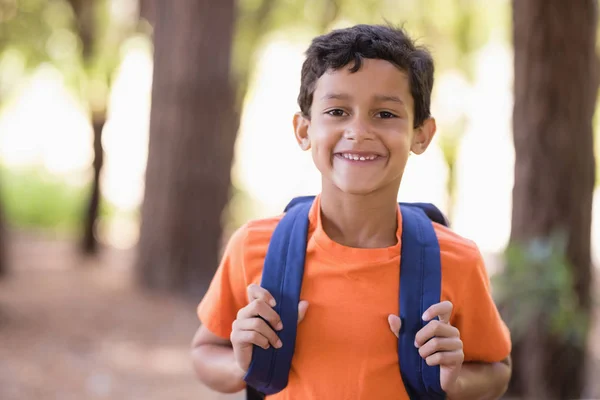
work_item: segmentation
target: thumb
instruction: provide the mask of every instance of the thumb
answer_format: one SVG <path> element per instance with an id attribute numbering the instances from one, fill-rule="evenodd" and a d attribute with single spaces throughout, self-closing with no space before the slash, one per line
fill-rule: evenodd
<path id="1" fill-rule="evenodd" d="M 299 302 L 298 309 L 298 323 L 299 323 L 304 319 L 307 309 L 309 305 L 308 301 L 303 300 Z"/>
<path id="2" fill-rule="evenodd" d="M 399 337 L 399 334 L 401 326 L 401 320 L 398 316 L 391 314 L 388 317 L 388 321 L 391 331 L 396 335 L 394 336 Z"/>

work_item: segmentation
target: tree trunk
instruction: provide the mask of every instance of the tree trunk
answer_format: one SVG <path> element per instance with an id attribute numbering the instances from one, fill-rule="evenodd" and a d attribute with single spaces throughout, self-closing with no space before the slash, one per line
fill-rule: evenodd
<path id="1" fill-rule="evenodd" d="M 228 201 L 230 190 L 230 174 L 239 119 L 239 115 L 234 110 L 234 93 L 230 79 L 230 60 L 235 17 L 235 0 L 222 0 L 217 7 L 210 0 L 179 0 L 175 2 L 156 2 L 154 37 L 154 68 L 148 157 L 137 270 L 139 282 L 146 287 L 183 293 L 198 298 L 204 294 L 218 265 L 221 234 L 221 215 Z"/>
<path id="2" fill-rule="evenodd" d="M 139 15 L 140 19 L 145 19 L 153 28 L 155 23 L 156 15 L 156 5 L 155 0 L 139 0 Z"/>
<path id="3" fill-rule="evenodd" d="M 97 239 L 95 234 L 96 224 L 98 217 L 101 194 L 100 175 L 103 164 L 102 131 L 106 120 L 108 95 L 99 101 L 91 100 L 99 95 L 95 93 L 87 93 L 89 106 L 92 106 L 93 147 L 94 155 L 92 188 L 84 216 L 83 225 L 83 234 L 81 248 L 84 254 L 93 255 L 97 250 Z M 82 46 L 82 55 L 84 67 L 89 70 L 93 61 L 97 45 L 97 39 L 96 23 L 97 19 L 96 10 L 98 6 L 98 0 L 69 0 L 76 18 L 77 30 Z"/>
<path id="4" fill-rule="evenodd" d="M 578 310 L 589 318 L 591 307 L 591 215 L 595 168 L 594 164 L 592 120 L 597 92 L 597 62 L 595 50 L 597 19 L 596 1 L 586 0 L 571 2 L 560 0 L 513 0 L 515 91 L 513 120 L 515 155 L 515 176 L 511 240 L 511 244 L 525 244 L 537 238 L 547 238 L 556 233 L 566 234 L 566 258 L 571 269 Z M 533 340 L 526 337 L 515 341 L 513 354 L 514 366 L 511 394 L 535 398 L 560 399 L 581 398 L 585 382 L 587 358 L 586 341 L 571 341 L 559 338 L 546 331 L 540 331 Z M 533 366 L 526 360 L 536 354 L 542 359 Z M 533 376 L 538 371 L 542 376 Z"/>
<path id="5" fill-rule="evenodd" d="M 6 224 L 4 216 L 2 204 L 0 204 L 0 278 L 5 276 L 8 273 L 7 266 L 6 240 L 7 240 Z"/>
<path id="6" fill-rule="evenodd" d="M 83 237 L 82 248 L 85 254 L 95 254 L 97 251 L 97 240 L 95 234 L 96 222 L 98 217 L 101 197 L 100 184 L 100 176 L 103 165 L 104 154 L 102 144 L 102 133 L 106 120 L 106 110 L 92 117 L 94 158 L 93 163 L 93 175 L 92 188 L 85 217 L 84 226 L 84 233 Z"/>

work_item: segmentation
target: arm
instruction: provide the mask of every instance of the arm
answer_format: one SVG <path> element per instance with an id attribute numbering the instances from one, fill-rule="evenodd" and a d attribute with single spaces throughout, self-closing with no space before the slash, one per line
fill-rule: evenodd
<path id="1" fill-rule="evenodd" d="M 512 370 L 511 358 L 507 357 L 506 359 L 500 362 L 492 363 L 466 362 L 463 364 L 454 390 L 447 392 L 448 400 L 494 400 L 498 399 L 504 394 L 507 389 Z"/>
<path id="2" fill-rule="evenodd" d="M 191 352 L 194 368 L 196 375 L 201 382 L 213 390 L 225 393 L 234 393 L 243 390 L 246 386 L 243 380 L 244 373 L 238 365 L 235 359 L 233 349 L 230 341 L 219 337 L 209 331 L 206 327 L 201 326 L 196 333 L 193 339 Z"/>
<path id="3" fill-rule="evenodd" d="M 192 358 L 197 377 L 206 385 L 216 391 L 226 393 L 233 393 L 243 390 L 246 386 L 244 378 L 251 362 L 253 346 L 256 345 L 266 349 L 272 346 L 279 349 L 282 343 L 275 332 L 270 326 L 274 326 L 278 330 L 282 329 L 281 320 L 272 307 L 275 301 L 268 291 L 255 284 L 251 284 L 248 288 L 248 298 L 251 302 L 239 311 L 236 319 L 232 325 L 231 340 L 224 339 L 211 332 L 205 327 L 201 325 L 192 342 Z M 301 300 L 298 307 L 298 323 L 303 319 L 309 303 Z M 269 325 L 265 321 L 269 321 Z"/>
<path id="4" fill-rule="evenodd" d="M 416 334 L 415 343 L 421 356 L 430 366 L 440 365 L 440 383 L 449 400 L 497 400 L 506 391 L 511 374 L 511 360 L 509 356 L 500 362 L 464 362 L 463 344 L 460 338 L 460 331 L 449 323 L 453 305 L 448 300 L 431 306 L 424 314 L 424 320 L 429 322 Z M 393 333 L 398 337 L 401 325 L 401 319 L 391 314 L 388 320 Z M 439 321 L 431 319 L 437 316 L 439 317 Z"/>

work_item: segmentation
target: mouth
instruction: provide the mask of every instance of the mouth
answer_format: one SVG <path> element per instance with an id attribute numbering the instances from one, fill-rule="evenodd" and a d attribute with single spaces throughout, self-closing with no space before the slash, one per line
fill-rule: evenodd
<path id="1" fill-rule="evenodd" d="M 371 153 L 341 152 L 343 153 L 335 153 L 334 155 L 339 158 L 341 158 L 349 161 L 366 162 L 374 161 L 383 157 L 379 154 Z"/>

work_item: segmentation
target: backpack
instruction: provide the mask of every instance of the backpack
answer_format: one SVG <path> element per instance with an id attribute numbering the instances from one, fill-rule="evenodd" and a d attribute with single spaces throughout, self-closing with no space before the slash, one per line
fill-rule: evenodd
<path id="1" fill-rule="evenodd" d="M 398 341 L 398 350 L 400 373 L 410 399 L 446 399 L 440 384 L 440 366 L 427 366 L 414 345 L 415 334 L 426 324 L 420 317 L 428 307 L 440 301 L 441 285 L 441 265 L 439 244 L 431 221 L 448 226 L 447 218 L 434 205 L 426 203 L 399 203 L 402 216 L 402 228 L 399 307 L 402 325 Z M 254 345 L 251 363 L 244 379 L 247 384 L 247 400 L 260 399 L 283 390 L 287 385 L 295 345 L 298 311 L 305 259 L 309 221 L 308 215 L 315 196 L 295 197 L 284 210 L 285 214 L 276 227 L 270 241 L 264 263 L 261 284 L 276 300 L 275 310 L 281 318 L 284 328 L 278 333 L 284 345 L 278 350 L 271 346 L 267 350 Z"/>

